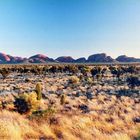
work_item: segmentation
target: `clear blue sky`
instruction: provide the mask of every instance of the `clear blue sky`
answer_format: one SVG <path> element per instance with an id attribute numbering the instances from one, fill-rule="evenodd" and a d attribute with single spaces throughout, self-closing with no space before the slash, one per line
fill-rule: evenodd
<path id="1" fill-rule="evenodd" d="M 88 56 L 91 54 L 97 53 L 104 52 L 113 57 L 123 54 L 131 56 L 140 57 L 140 0 L 0 0 L 0 52 L 4 52 L 12 55 L 16 55 L 23 56 L 27 57 L 37 53 L 42 53 L 50 57 L 56 58 L 58 56 L 70 55 L 76 58 L 83 56 Z"/>

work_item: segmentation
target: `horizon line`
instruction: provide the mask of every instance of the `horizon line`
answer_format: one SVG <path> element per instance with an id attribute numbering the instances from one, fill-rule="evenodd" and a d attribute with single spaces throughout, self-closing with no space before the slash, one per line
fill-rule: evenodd
<path id="1" fill-rule="evenodd" d="M 56 59 L 60 57 L 71 57 L 76 60 L 76 59 L 83 58 L 83 57 L 87 59 L 88 59 L 88 57 L 93 55 L 100 54 L 106 54 L 106 56 L 109 56 L 114 59 L 118 58 L 120 56 L 135 57 L 133 58 L 140 59 L 139 57 L 131 56 L 125 54 L 121 54 L 116 57 L 111 56 L 113 55 L 108 55 L 108 54 L 104 52 L 102 53 L 98 52 L 100 53 L 94 53 L 86 57 L 87 56 L 81 56 L 76 58 L 70 55 L 62 55 L 55 57 L 51 57 L 43 53 L 36 53 L 32 54 L 28 57 L 29 56 L 24 56 L 14 55 L 7 53 L 0 52 L 2 54 L 11 56 L 15 57 L 28 58 L 29 58 L 36 55 L 43 55 L 49 58 L 51 58 L 55 60 Z"/>

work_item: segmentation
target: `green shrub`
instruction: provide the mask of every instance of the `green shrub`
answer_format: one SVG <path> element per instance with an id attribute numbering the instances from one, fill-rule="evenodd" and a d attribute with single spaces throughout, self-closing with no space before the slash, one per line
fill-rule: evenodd
<path id="1" fill-rule="evenodd" d="M 41 100 L 42 98 L 42 88 L 41 83 L 37 83 L 36 88 L 36 90 L 35 90 L 37 94 L 37 100 Z"/>

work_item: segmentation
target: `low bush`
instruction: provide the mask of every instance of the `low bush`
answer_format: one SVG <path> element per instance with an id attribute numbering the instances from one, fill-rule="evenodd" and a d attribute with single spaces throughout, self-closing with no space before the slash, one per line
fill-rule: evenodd
<path id="1" fill-rule="evenodd" d="M 10 74 L 10 70 L 9 70 L 5 68 L 4 67 L 1 71 L 0 69 L 0 74 L 2 75 L 4 79 L 8 77 L 7 76 Z"/>
<path id="2" fill-rule="evenodd" d="M 77 76 L 71 76 L 69 80 L 69 83 L 74 84 L 78 84 L 80 80 L 79 79 Z"/>
<path id="3" fill-rule="evenodd" d="M 37 100 L 37 96 L 35 92 L 33 92 L 29 94 L 26 93 L 19 97 L 15 99 L 14 104 L 14 106 L 18 113 L 19 112 L 20 114 L 27 113 L 31 113 L 33 111 L 37 110 L 39 106 L 39 101 Z"/>
<path id="4" fill-rule="evenodd" d="M 130 76 L 132 77 L 128 77 L 126 81 L 127 81 L 128 85 L 129 86 L 133 89 L 134 88 L 137 86 L 140 86 L 140 80 L 138 76 Z"/>

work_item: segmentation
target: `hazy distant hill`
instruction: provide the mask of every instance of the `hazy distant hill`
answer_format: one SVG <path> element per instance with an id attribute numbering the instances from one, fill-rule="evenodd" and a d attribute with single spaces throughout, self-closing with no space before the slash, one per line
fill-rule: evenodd
<path id="1" fill-rule="evenodd" d="M 0 62 L 1 64 L 8 63 L 21 63 L 25 61 L 26 59 L 27 58 L 18 57 L 14 57 L 10 55 L 7 55 L 3 53 L 0 53 Z"/>
<path id="2" fill-rule="evenodd" d="M 71 56 L 62 56 L 60 57 L 59 57 L 55 60 L 58 62 L 71 63 L 75 62 L 75 58 L 74 60 Z"/>
<path id="3" fill-rule="evenodd" d="M 116 58 L 116 60 L 120 62 L 140 62 L 140 59 L 132 57 L 129 57 L 125 55 L 122 55 Z"/>
<path id="4" fill-rule="evenodd" d="M 110 56 L 106 55 L 108 54 L 103 53 L 90 55 L 87 60 L 85 57 L 80 57 L 82 58 L 75 59 L 70 56 L 63 56 L 56 58 L 58 59 L 49 58 L 48 56 L 41 54 L 37 54 L 28 58 L 17 57 L 5 54 L 6 53 L 0 53 L 0 64 L 8 64 L 12 63 L 10 64 L 16 63 L 14 64 L 19 63 L 49 63 L 53 62 L 60 63 L 58 62 L 63 63 L 104 63 L 121 62 L 140 62 L 140 58 L 129 57 L 125 55 L 123 55 L 119 56 L 115 59 Z"/>
<path id="5" fill-rule="evenodd" d="M 92 62 L 90 63 L 95 62 L 115 62 L 116 60 L 111 57 L 106 55 L 105 53 L 100 53 L 102 54 L 96 54 L 89 56 L 87 62 Z"/>
<path id="6" fill-rule="evenodd" d="M 28 59 L 30 63 L 42 63 L 51 62 L 55 62 L 53 59 L 46 56 L 42 54 L 39 54 L 32 56 Z"/>
<path id="7" fill-rule="evenodd" d="M 78 63 L 85 63 L 87 61 L 85 57 L 81 57 L 81 58 L 76 59 L 75 62 Z"/>

